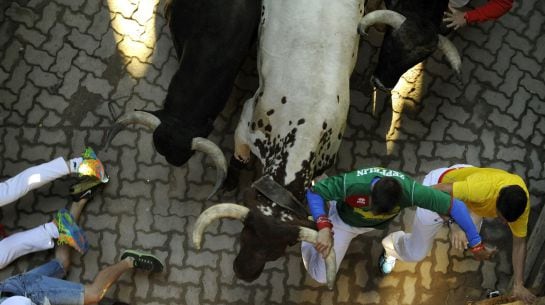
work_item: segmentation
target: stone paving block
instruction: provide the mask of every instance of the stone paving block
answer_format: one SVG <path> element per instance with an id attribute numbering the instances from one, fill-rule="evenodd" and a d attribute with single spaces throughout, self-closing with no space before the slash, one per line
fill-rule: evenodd
<path id="1" fill-rule="evenodd" d="M 150 283 L 146 274 L 138 272 L 133 275 L 134 279 L 135 295 L 136 297 L 145 298 L 149 292 L 150 287 Z"/>
<path id="2" fill-rule="evenodd" d="M 110 85 L 107 80 L 101 79 L 95 77 L 88 73 L 84 79 L 83 78 L 82 85 L 85 86 L 89 92 L 91 92 L 102 96 L 102 98 L 107 99 L 110 93 L 113 89 L 113 86 Z"/>
<path id="3" fill-rule="evenodd" d="M 53 2 L 50 2 L 43 8 L 41 18 L 36 24 L 36 28 L 44 34 L 47 34 L 51 28 L 55 23 L 57 15 L 61 10 L 61 9 L 57 4 Z"/>
<path id="4" fill-rule="evenodd" d="M 496 264 L 495 262 L 485 261 L 483 263 L 481 271 L 483 279 L 482 286 L 484 288 L 492 290 L 495 290 L 497 279 L 495 272 L 495 268 Z"/>
<path id="5" fill-rule="evenodd" d="M 199 305 L 199 295 L 203 289 L 200 287 L 188 286 L 187 291 L 185 294 L 184 298 L 186 303 L 184 304 Z"/>
<path id="6" fill-rule="evenodd" d="M 185 243 L 187 234 L 172 234 L 172 237 L 169 243 L 169 247 L 172 253 L 167 263 L 180 267 L 184 266 L 185 248 L 187 245 L 188 247 L 189 239 L 187 244 L 186 241 Z"/>
<path id="7" fill-rule="evenodd" d="M 94 14 L 93 15 L 92 20 L 89 27 L 87 32 L 93 36 L 96 40 L 102 40 L 103 35 L 109 30 L 110 24 L 110 13 L 106 10 L 101 10 Z"/>
<path id="8" fill-rule="evenodd" d="M 10 89 L 13 93 L 19 93 L 20 89 L 24 86 L 25 82 L 26 76 L 31 69 L 31 67 L 24 62 L 20 62 L 15 68 L 10 79 L 6 84 L 5 82 L 6 88 Z"/>
<path id="9" fill-rule="evenodd" d="M 92 37 L 91 35 L 83 34 L 77 30 L 76 29 L 72 29 L 69 34 L 66 38 L 71 42 L 73 46 L 88 53 L 89 54 L 93 54 L 93 53 L 99 46 L 99 42 Z"/>
<path id="10" fill-rule="evenodd" d="M 250 291 L 247 290 L 242 287 L 224 287 L 222 286 L 220 290 L 220 300 L 225 301 L 229 303 L 233 303 L 248 302 L 250 297 Z"/>
<path id="11" fill-rule="evenodd" d="M 178 66 L 176 58 L 171 53 L 167 60 L 164 64 L 161 71 L 162 72 L 156 80 L 157 85 L 160 85 L 162 88 L 167 89 L 174 74 L 176 72 L 175 67 L 176 67 Z"/>
<path id="12" fill-rule="evenodd" d="M 36 67 L 32 69 L 32 71 L 28 74 L 28 78 L 38 87 L 47 89 L 56 87 L 60 85 L 60 80 L 55 76 L 56 75 L 51 73 L 45 72 L 41 69 L 37 67 Z"/>
<path id="13" fill-rule="evenodd" d="M 528 171 L 528 177 L 537 178 L 540 176 L 540 172 L 542 171 L 543 166 L 540 159 L 539 158 L 538 152 L 536 150 L 532 149 L 531 153 L 529 155 L 531 165 Z"/>
<path id="14" fill-rule="evenodd" d="M 449 246 L 449 242 L 444 242 L 438 241 L 436 242 L 435 243 L 435 265 L 433 269 L 434 272 L 438 272 L 447 273 L 447 269 L 450 263 L 447 253 Z"/>
<path id="15" fill-rule="evenodd" d="M 33 46 L 37 48 L 46 40 L 46 36 L 42 34 L 36 30 L 27 28 L 26 26 L 19 26 L 16 31 L 15 35 L 27 43 L 30 43 L 29 47 Z"/>
<path id="16" fill-rule="evenodd" d="M 219 256 L 207 250 L 202 250 L 198 252 L 195 252 L 191 250 L 190 250 L 186 252 L 192 254 L 187 256 L 186 264 L 197 267 L 206 266 L 213 268 L 215 268 L 219 258 Z"/>
<path id="17" fill-rule="evenodd" d="M 288 295 L 287 297 L 288 301 L 298 304 L 303 303 L 301 302 L 316 303 L 318 300 L 318 292 L 313 290 L 307 289 L 291 289 L 288 291 Z"/>
<path id="18" fill-rule="evenodd" d="M 415 292 L 414 288 L 416 283 L 416 278 L 412 276 L 408 276 L 404 279 L 403 288 L 403 297 L 401 301 L 402 304 L 413 304 L 413 302 L 415 298 Z"/>
<path id="19" fill-rule="evenodd" d="M 430 289 L 433 277 L 430 272 L 432 264 L 432 263 L 428 261 L 423 261 L 420 265 L 419 269 L 421 281 L 421 285 L 426 289 Z"/>
<path id="20" fill-rule="evenodd" d="M 59 130 L 52 131 L 45 129 L 40 129 L 39 132 L 38 141 L 42 142 L 46 144 L 53 145 L 58 143 L 62 143 L 66 142 L 66 136 L 64 132 L 65 131 Z"/>
<path id="21" fill-rule="evenodd" d="M 357 297 L 356 302 L 359 304 L 380 304 L 381 299 L 379 294 L 375 291 L 369 291 L 367 292 L 360 292 Z"/>
<path id="22" fill-rule="evenodd" d="M 16 2 L 12 2 L 10 6 L 5 10 L 5 15 L 10 18 L 15 22 L 24 23 L 27 27 L 31 28 L 34 24 L 38 18 L 38 17 L 32 10 L 22 6 Z"/>
<path id="23" fill-rule="evenodd" d="M 160 35 L 158 38 L 156 43 L 154 47 L 152 55 L 151 54 L 152 61 L 151 61 L 154 66 L 159 69 L 163 67 L 163 65 L 167 64 L 170 56 L 170 51 L 173 47 L 171 38 L 166 35 Z M 167 88 L 163 86 L 163 89 Z M 170 81 L 170 79 L 167 80 Z"/>
<path id="24" fill-rule="evenodd" d="M 103 74 L 107 67 L 101 60 L 94 57 L 89 56 L 84 52 L 79 52 L 78 56 L 75 59 L 72 64 L 76 65 L 79 68 L 84 71 L 93 73 L 93 76 L 97 78 L 102 77 Z"/>
<path id="25" fill-rule="evenodd" d="M 508 133 L 513 133 L 518 124 L 517 123 L 511 116 L 502 113 L 496 109 L 493 109 L 489 116 L 488 120 L 507 130 Z"/>
<path id="26" fill-rule="evenodd" d="M 147 249 L 153 248 L 156 247 L 162 247 L 165 243 L 167 239 L 167 236 L 157 232 L 148 233 L 146 232 L 137 231 L 136 233 L 136 237 L 135 244 Z"/>
<path id="27" fill-rule="evenodd" d="M 154 86 L 147 82 L 142 80 L 138 84 L 134 89 L 134 93 L 135 92 L 140 95 L 140 97 L 147 100 L 158 101 L 163 101 L 165 97 L 166 96 L 164 91 L 160 87 Z"/>
<path id="28" fill-rule="evenodd" d="M 161 232 L 166 233 L 174 231 L 178 231 L 181 233 L 186 233 L 185 230 L 185 226 L 186 220 L 175 216 L 171 216 L 165 217 L 156 215 L 155 217 L 154 215 L 154 223 L 153 228 L 157 229 Z"/>
<path id="29" fill-rule="evenodd" d="M 82 277 L 87 281 L 91 281 L 95 278 L 99 271 L 99 267 L 98 263 L 99 261 L 100 251 L 90 248 L 88 252 L 82 257 L 85 267 L 82 273 Z M 72 268 L 71 272 L 75 271 Z"/>
<path id="30" fill-rule="evenodd" d="M 284 284 L 285 278 L 286 276 L 284 272 L 280 272 L 274 271 L 271 274 L 270 284 L 271 286 L 271 293 L 269 299 L 269 301 L 277 303 L 284 303 L 284 301 L 286 297 L 286 290 Z M 299 284 L 298 282 L 296 286 L 300 285 Z"/>
<path id="31" fill-rule="evenodd" d="M 100 258 L 101 256 L 100 262 L 108 264 L 113 264 L 117 263 L 116 258 L 119 250 L 111 246 L 116 243 L 117 235 L 116 233 L 112 233 L 104 231 L 101 233 L 100 250 L 101 248 Z"/>
<path id="32" fill-rule="evenodd" d="M 79 82 L 82 80 L 85 75 L 85 73 L 73 66 L 69 70 L 65 75 L 64 80 L 62 85 L 59 89 L 59 93 L 63 95 L 65 98 L 70 99 L 76 92 L 79 86 Z"/>
<path id="33" fill-rule="evenodd" d="M 507 162 L 511 161 L 515 161 L 522 160 L 526 157 L 527 152 L 525 148 L 514 146 L 498 146 L 497 158 L 501 158 Z"/>
<path id="34" fill-rule="evenodd" d="M 116 44 L 115 35 L 112 29 L 110 27 L 106 33 L 102 35 L 101 39 L 102 39 L 99 47 L 92 54 L 99 57 L 103 59 L 107 59 L 111 57 L 112 56 L 117 55 L 116 53 L 117 49 Z"/>
<path id="35" fill-rule="evenodd" d="M 534 111 L 528 110 L 526 114 L 523 116 L 521 116 L 522 118 L 521 122 L 520 127 L 517 133 L 520 136 L 525 140 L 529 140 L 534 133 L 534 127 L 537 122 L 539 119 L 538 115 L 533 112 Z"/>
<path id="36" fill-rule="evenodd" d="M 70 44 L 64 44 L 64 40 L 66 36 L 70 32 L 68 28 L 63 24 L 57 22 L 50 31 L 52 38 L 46 40 L 43 46 L 43 49 L 53 56 L 57 56 L 57 52 L 62 48 L 71 48 Z M 57 63 L 60 59 L 64 59 L 61 53 L 61 58 L 57 57 Z M 70 61 L 63 65 L 68 66 L 71 62 L 71 58 Z"/>
<path id="37" fill-rule="evenodd" d="M 481 262 L 478 261 L 472 258 L 466 258 L 461 260 L 454 258 L 452 259 L 453 265 L 453 271 L 463 273 L 471 271 L 475 271 L 479 269 Z"/>

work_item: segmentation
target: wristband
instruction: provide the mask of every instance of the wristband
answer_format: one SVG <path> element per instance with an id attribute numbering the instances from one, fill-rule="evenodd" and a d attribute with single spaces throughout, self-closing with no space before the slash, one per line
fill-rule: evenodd
<path id="1" fill-rule="evenodd" d="M 331 229 L 333 227 L 332 223 L 328 218 L 326 215 L 320 215 L 316 220 L 316 224 L 318 231 L 326 227 Z"/>
<path id="2" fill-rule="evenodd" d="M 475 254 L 484 250 L 485 250 L 485 247 L 483 243 L 482 242 L 478 244 L 473 247 L 470 248 L 470 251 L 474 254 Z"/>

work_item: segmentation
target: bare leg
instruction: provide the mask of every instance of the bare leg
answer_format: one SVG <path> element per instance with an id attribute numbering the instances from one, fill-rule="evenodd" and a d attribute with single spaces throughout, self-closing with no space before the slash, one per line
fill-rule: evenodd
<path id="1" fill-rule="evenodd" d="M 83 209 L 88 201 L 87 197 L 76 202 L 72 202 L 72 207 L 71 205 L 70 211 L 76 221 L 79 221 L 79 218 Z"/>
<path id="2" fill-rule="evenodd" d="M 123 273 L 133 268 L 133 258 L 128 257 L 114 265 L 112 265 L 100 271 L 94 280 L 92 284 L 85 285 L 84 296 L 84 304 L 94 304 L 99 302 L 103 297 L 111 285 L 116 282 Z"/>

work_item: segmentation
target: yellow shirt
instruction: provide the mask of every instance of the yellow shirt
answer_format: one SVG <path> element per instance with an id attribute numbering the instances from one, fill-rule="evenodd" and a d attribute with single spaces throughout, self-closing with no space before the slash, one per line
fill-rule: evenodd
<path id="1" fill-rule="evenodd" d="M 527 233 L 527 226 L 530 207 L 529 194 L 526 186 L 522 178 L 517 175 L 511 174 L 503 170 L 491 168 L 465 167 L 455 169 L 448 172 L 442 178 L 441 183 L 452 183 L 453 196 L 458 199 L 462 200 L 473 213 L 482 217 L 497 217 L 496 210 L 496 204 L 501 188 L 511 185 L 518 185 L 525 191 L 527 198 L 527 204 L 523 214 L 515 221 L 508 224 L 514 236 L 521 237 L 526 237 Z"/>

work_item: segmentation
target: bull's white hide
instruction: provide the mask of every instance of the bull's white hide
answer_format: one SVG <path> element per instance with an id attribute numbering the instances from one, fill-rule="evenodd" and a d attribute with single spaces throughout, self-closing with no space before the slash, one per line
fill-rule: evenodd
<path id="1" fill-rule="evenodd" d="M 313 177 L 314 171 L 326 165 L 317 163 L 325 156 L 334 157 L 339 148 L 346 123 L 349 104 L 349 79 L 355 65 L 359 39 L 357 28 L 364 11 L 364 0 L 263 0 L 262 17 L 259 30 L 258 67 L 260 85 L 255 95 L 245 103 L 235 137 L 235 154 L 245 156 L 248 147 L 263 162 L 265 173 L 284 180 L 279 182 L 286 185 L 294 181 L 297 173 L 302 173 L 305 181 Z M 280 143 L 280 151 L 268 147 L 260 150 L 257 144 L 259 140 L 269 144 Z M 316 157 L 310 166 L 303 167 L 304 161 L 309 159 L 312 152 L 316 153 Z M 320 142 L 326 132 L 331 134 L 329 140 Z M 295 134 L 294 141 L 288 141 L 290 133 Z M 255 131 L 250 127 L 255 124 Z M 270 125 L 269 132 L 266 125 Z"/>

